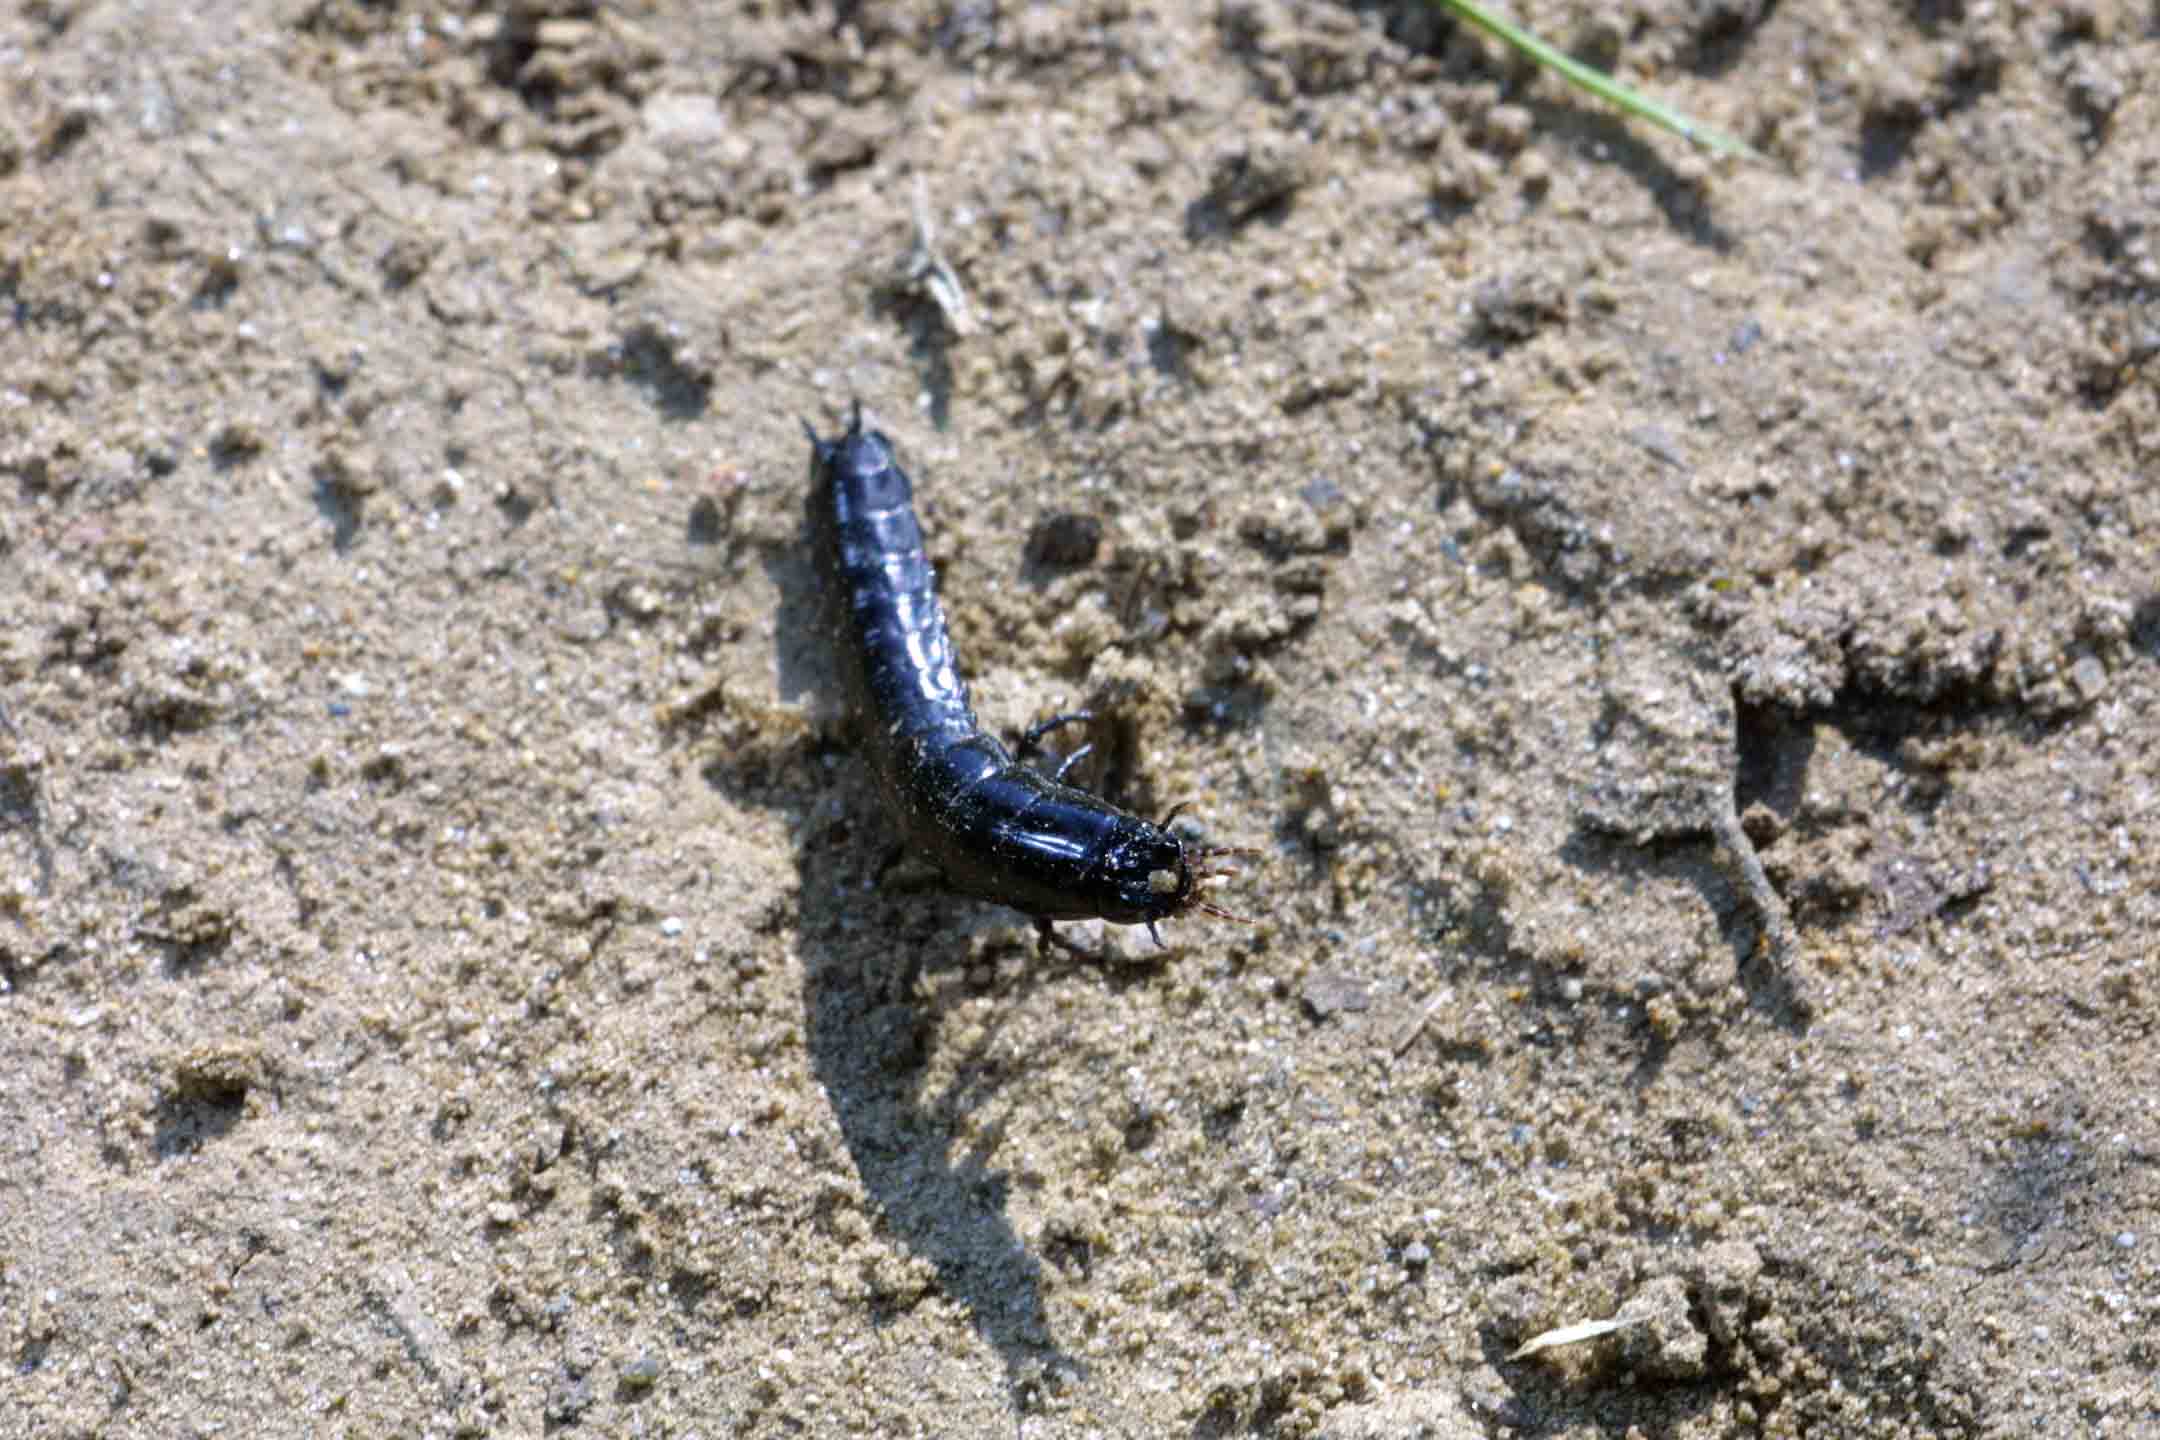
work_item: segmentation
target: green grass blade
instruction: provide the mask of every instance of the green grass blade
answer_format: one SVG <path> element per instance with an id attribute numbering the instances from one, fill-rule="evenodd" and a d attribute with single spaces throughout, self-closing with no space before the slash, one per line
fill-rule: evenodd
<path id="1" fill-rule="evenodd" d="M 1437 0 L 1438 4 L 1489 35 L 1555 71 L 1571 83 L 1631 115 L 1644 119 L 1716 154 L 1739 156 L 1759 162 L 1767 158 L 1739 138 L 1703 124 L 1569 57 L 1532 34 L 1470 0 Z"/>

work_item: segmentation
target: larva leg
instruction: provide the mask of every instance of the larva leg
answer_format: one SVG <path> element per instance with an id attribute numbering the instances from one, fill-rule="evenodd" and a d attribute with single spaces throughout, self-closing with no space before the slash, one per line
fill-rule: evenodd
<path id="1" fill-rule="evenodd" d="M 1051 716 L 1033 725 L 1022 735 L 1017 751 L 1018 755 L 1023 758 L 1034 752 L 1039 746 L 1042 739 L 1059 728 L 1072 723 L 1091 722 L 1095 717 L 1093 711 L 1084 710 Z"/>
<path id="2" fill-rule="evenodd" d="M 1022 736 L 1016 751 L 1016 757 L 1024 760 L 1040 749 L 1043 738 L 1052 732 L 1068 724 L 1090 722 L 1095 718 L 1093 711 L 1081 710 L 1052 716 L 1030 727 Z M 1063 784 L 1070 773 L 1095 747 L 1089 742 L 1062 759 L 1052 775 L 1053 780 Z"/>
<path id="3" fill-rule="evenodd" d="M 1105 952 L 1090 949 L 1069 938 L 1055 928 L 1053 922 L 1046 918 L 1036 917 L 1036 929 L 1041 944 L 1062 949 L 1082 960 L 1102 964 L 1107 957 Z"/>

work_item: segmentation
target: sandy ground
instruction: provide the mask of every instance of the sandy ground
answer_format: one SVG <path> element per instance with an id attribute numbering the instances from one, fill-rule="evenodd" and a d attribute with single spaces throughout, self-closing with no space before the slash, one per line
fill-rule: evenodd
<path id="1" fill-rule="evenodd" d="M 643 5 L 15 0 L 0 19 L 0 576 L 0 1435 L 1950 1436 L 2160 1435 L 2160 220 L 2160 11 L 2150 4 L 1536 3 L 1517 14 L 1768 152 L 1768 166 L 1718 166 L 1616 121 L 1412 5 Z M 1009 731 L 1077 699 L 1105 709 L 1098 783 L 1146 812 L 1191 799 L 1209 838 L 1266 852 L 1221 898 L 1258 922 L 1080 931 L 1110 962 L 1042 958 L 1022 916 L 943 895 L 895 845 L 833 702 L 802 523 L 806 418 L 829 430 L 858 396 L 901 447 L 985 724 Z M 1619 1313 L 1640 1324 L 1587 1346 L 1510 1359 L 1540 1329 Z"/>

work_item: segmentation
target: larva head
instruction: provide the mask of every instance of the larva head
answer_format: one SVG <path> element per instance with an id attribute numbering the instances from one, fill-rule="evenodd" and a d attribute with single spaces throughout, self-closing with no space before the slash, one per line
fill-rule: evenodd
<path id="1" fill-rule="evenodd" d="M 1099 876 L 1106 893 L 1098 897 L 1102 918 L 1121 924 L 1150 923 L 1179 914 L 1193 903 L 1196 881 L 1181 840 L 1171 831 L 1134 818 L 1105 856 Z"/>
<path id="2" fill-rule="evenodd" d="M 1102 917 L 1116 923 L 1146 924 L 1160 945 L 1155 923 L 1194 910 L 1223 919 L 1243 922 L 1244 918 L 1222 909 L 1203 898 L 1203 886 L 1235 872 L 1208 866 L 1210 861 L 1234 857 L 1253 857 L 1259 852 L 1243 848 L 1189 846 L 1169 828 L 1168 821 L 1175 818 L 1176 811 L 1160 826 L 1136 820 L 1107 855 L 1103 876 L 1116 899 L 1102 908 Z"/>

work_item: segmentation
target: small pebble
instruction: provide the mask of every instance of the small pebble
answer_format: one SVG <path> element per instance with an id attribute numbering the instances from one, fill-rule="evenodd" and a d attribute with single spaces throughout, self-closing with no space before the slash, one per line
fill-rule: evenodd
<path id="1" fill-rule="evenodd" d="M 2103 663 L 2094 656 L 2088 655 L 2076 661 L 2072 667 L 2071 678 L 2082 698 L 2089 704 L 2103 697 L 2107 689 L 2107 671 Z"/>

